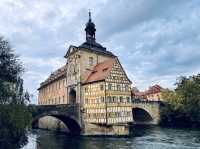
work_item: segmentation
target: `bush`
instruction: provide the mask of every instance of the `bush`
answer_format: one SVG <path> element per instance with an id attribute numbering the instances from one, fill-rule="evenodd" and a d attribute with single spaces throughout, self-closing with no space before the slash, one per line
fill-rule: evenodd
<path id="1" fill-rule="evenodd" d="M 26 143 L 27 139 L 25 135 L 27 126 L 30 124 L 31 116 L 31 115 L 28 111 L 27 107 L 26 106 L 21 104 L 22 105 L 9 104 L 11 105 L 0 105 L 0 148 L 4 148 L 15 145 L 16 147 L 20 147 Z"/>

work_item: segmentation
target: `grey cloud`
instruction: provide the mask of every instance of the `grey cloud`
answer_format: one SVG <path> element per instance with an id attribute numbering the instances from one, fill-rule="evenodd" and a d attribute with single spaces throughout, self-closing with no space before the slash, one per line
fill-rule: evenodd
<path id="1" fill-rule="evenodd" d="M 121 32 L 127 31 L 134 27 L 136 25 L 141 24 L 141 23 L 150 21 L 153 19 L 159 18 L 164 16 L 170 18 L 169 12 L 173 13 L 176 12 L 176 8 L 180 6 L 178 5 L 183 5 L 188 0 L 175 0 L 177 1 L 171 0 L 167 0 L 163 1 L 157 0 L 147 0 L 149 1 L 143 0 L 123 0 L 118 1 L 108 1 L 101 9 L 105 11 L 100 11 L 97 15 L 98 20 L 97 21 L 97 25 L 98 23 L 100 27 L 103 27 L 103 31 L 99 34 L 100 38 L 108 38 L 112 36 L 112 35 L 116 33 L 117 34 Z M 111 22 L 113 23 L 108 23 Z"/>

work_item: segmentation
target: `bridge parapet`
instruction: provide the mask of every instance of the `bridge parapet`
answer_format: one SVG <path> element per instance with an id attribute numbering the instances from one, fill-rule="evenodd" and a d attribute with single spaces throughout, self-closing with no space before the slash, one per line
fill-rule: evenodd
<path id="1" fill-rule="evenodd" d="M 63 104 L 61 105 L 40 105 L 36 106 L 37 114 L 38 115 L 45 113 L 56 111 L 57 112 L 63 114 L 74 116 L 76 117 L 79 112 L 79 106 L 80 108 L 79 104 Z"/>

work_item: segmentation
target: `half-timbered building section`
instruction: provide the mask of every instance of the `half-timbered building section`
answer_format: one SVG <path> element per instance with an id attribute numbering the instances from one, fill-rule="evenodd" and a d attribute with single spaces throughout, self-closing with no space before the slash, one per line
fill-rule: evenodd
<path id="1" fill-rule="evenodd" d="M 101 81 L 102 82 L 91 83 L 84 85 L 84 107 L 86 111 L 85 110 L 86 114 L 85 117 L 87 122 L 96 123 L 100 123 L 105 124 L 106 122 L 106 112 L 105 95 L 105 82 Z"/>
<path id="2" fill-rule="evenodd" d="M 124 71 L 117 58 L 112 58 L 96 65 L 88 77 L 85 83 L 84 88 L 84 106 L 86 113 L 86 121 L 88 122 L 106 124 L 126 123 L 132 121 L 132 117 L 131 96 L 131 83 Z"/>
<path id="3" fill-rule="evenodd" d="M 109 74 L 106 78 L 105 83 L 106 81 L 106 90 L 107 116 L 107 122 L 108 124 L 117 123 L 126 123 L 132 121 L 132 114 L 131 95 L 131 82 L 128 78 L 120 63 L 117 58 L 116 58 L 113 65 L 111 70 Z"/>

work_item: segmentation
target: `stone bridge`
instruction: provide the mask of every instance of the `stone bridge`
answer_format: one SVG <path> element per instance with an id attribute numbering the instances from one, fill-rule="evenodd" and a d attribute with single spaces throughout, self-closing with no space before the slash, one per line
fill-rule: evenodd
<path id="1" fill-rule="evenodd" d="M 67 104 L 65 105 L 40 105 L 36 106 L 36 111 L 33 115 L 32 127 L 34 128 L 38 128 L 39 119 L 46 116 L 51 116 L 56 118 L 60 120 L 66 125 L 69 130 L 70 133 L 75 135 L 80 134 L 86 134 L 85 129 L 86 131 L 86 124 L 84 124 L 82 116 L 84 111 L 81 110 L 79 104 Z M 135 101 L 134 99 L 133 104 L 132 112 L 133 114 L 133 124 L 159 124 L 160 118 L 160 102 L 146 101 L 139 100 Z M 95 129 L 98 129 L 98 125 L 97 128 L 95 125 Z M 92 132 L 91 132 L 89 133 L 94 133 Z"/>
<path id="2" fill-rule="evenodd" d="M 32 125 L 33 128 L 38 128 L 39 119 L 46 116 L 51 116 L 56 118 L 60 120 L 66 125 L 70 132 L 71 133 L 76 135 L 82 133 L 82 125 L 80 112 L 80 108 L 79 104 L 67 104 L 63 105 L 40 105 L 36 106 L 36 112 L 33 116 Z"/>
<path id="3" fill-rule="evenodd" d="M 138 100 L 134 100 L 133 103 L 133 107 L 132 111 L 133 115 L 133 124 L 151 124 L 158 125 L 160 121 L 160 112 L 161 102 L 159 101 L 152 101 Z"/>

